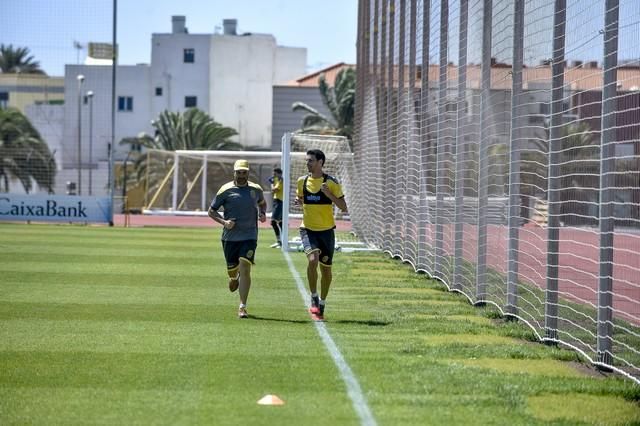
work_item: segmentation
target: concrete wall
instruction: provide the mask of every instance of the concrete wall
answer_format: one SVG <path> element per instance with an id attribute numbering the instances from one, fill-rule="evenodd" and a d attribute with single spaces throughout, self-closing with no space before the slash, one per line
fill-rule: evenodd
<path id="1" fill-rule="evenodd" d="M 93 105 L 93 129 L 91 141 L 93 145 L 93 161 L 108 161 L 108 145 L 111 140 L 111 77 L 112 71 L 110 66 L 67 65 L 65 71 L 65 85 L 64 128 L 62 149 L 64 168 L 75 168 L 77 164 L 78 130 L 78 75 L 83 74 L 85 78 L 82 88 L 83 95 L 90 90 L 94 92 Z M 123 159 L 129 148 L 118 145 L 122 138 L 136 136 L 141 132 L 151 133 L 150 117 L 152 117 L 149 92 L 151 92 L 149 70 L 149 65 L 138 65 L 134 66 L 119 66 L 117 70 L 117 84 L 116 99 L 121 96 L 133 98 L 133 111 L 118 111 L 116 106 L 116 128 L 114 152 L 116 159 Z M 82 100 L 82 111 L 81 115 L 82 127 L 82 163 L 89 163 L 89 133 L 90 111 L 89 105 Z"/>
<path id="2" fill-rule="evenodd" d="M 156 118 L 163 110 L 178 111 L 185 111 L 185 96 L 197 96 L 197 108 L 209 113 L 210 96 L 209 85 L 211 57 L 211 35 L 205 34 L 195 34 L 178 33 L 174 34 L 152 34 L 152 40 L 150 82 L 151 118 Z M 184 63 L 184 49 L 194 49 L 195 56 L 193 63 Z M 162 88 L 162 95 L 157 97 L 154 90 L 158 87 Z"/>
<path id="3" fill-rule="evenodd" d="M 275 85 L 284 83 L 298 78 L 305 74 L 306 72 L 307 48 L 302 48 L 278 46 L 275 52 L 275 63 L 273 79 L 273 84 Z"/>
<path id="4" fill-rule="evenodd" d="M 293 49 L 278 47 L 274 37 L 269 35 L 250 35 L 236 36 L 214 35 L 212 41 L 210 89 L 211 93 L 210 112 L 215 119 L 225 125 L 235 128 L 239 134 L 238 140 L 244 145 L 269 148 L 271 144 L 272 89 L 275 78 L 288 79 L 304 73 L 306 60 L 306 49 Z"/>
<path id="5" fill-rule="evenodd" d="M 284 133 L 294 131 L 301 128 L 303 118 L 305 113 L 292 111 L 292 104 L 295 102 L 303 102 L 319 111 L 320 113 L 330 117 L 330 113 L 324 104 L 318 88 L 314 87 L 278 86 L 273 86 L 273 105 L 271 143 L 271 150 L 276 151 L 281 151 L 281 139 Z"/>

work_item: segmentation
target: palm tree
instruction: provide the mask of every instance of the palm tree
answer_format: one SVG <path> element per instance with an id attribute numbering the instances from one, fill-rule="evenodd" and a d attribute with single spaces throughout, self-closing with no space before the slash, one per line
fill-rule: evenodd
<path id="1" fill-rule="evenodd" d="M 19 110 L 12 108 L 0 109 L 0 178 L 4 187 L 4 191 L 8 192 L 10 188 L 10 180 L 15 179 L 19 180 L 27 194 L 33 189 L 33 180 L 39 187 L 47 189 L 49 193 L 53 193 L 53 188 L 56 169 L 55 160 L 47 145 L 42 139 L 39 133 Z"/>
<path id="2" fill-rule="evenodd" d="M 0 72 L 5 73 L 43 74 L 46 74 L 40 67 L 39 61 L 35 61 L 28 48 L 24 47 L 17 47 L 15 48 L 11 45 L 0 44 Z"/>
<path id="3" fill-rule="evenodd" d="M 346 68 L 337 73 L 334 87 L 330 87 L 326 81 L 324 74 L 321 74 L 319 78 L 319 89 L 324 103 L 327 107 L 331 115 L 330 117 L 325 116 L 317 110 L 302 102 L 295 102 L 292 106 L 293 111 L 301 111 L 306 112 L 302 122 L 302 127 L 299 131 L 303 133 L 332 134 L 346 137 L 351 141 L 353 133 L 354 110 L 355 96 L 356 74 L 354 68 Z"/>
<path id="4" fill-rule="evenodd" d="M 235 129 L 221 125 L 204 112 L 195 108 L 187 110 L 183 113 L 166 111 L 162 112 L 157 119 L 152 122 L 155 132 L 154 136 L 143 133 L 136 137 L 122 139 L 120 145 L 141 146 L 149 150 L 164 151 L 189 150 L 224 150 L 235 151 L 245 149 L 242 145 L 230 139 L 238 133 Z M 173 166 L 174 156 L 161 152 L 156 155 L 139 155 L 134 162 L 136 173 L 136 184 L 145 186 L 147 194 L 154 194 L 161 189 L 162 183 L 168 172 Z M 197 171 L 202 162 L 188 161 L 180 166 L 180 181 L 188 181 L 197 175 Z M 217 173 L 217 168 L 213 167 L 208 170 L 208 174 Z M 209 182 L 214 180 L 208 176 Z"/>
<path id="5" fill-rule="evenodd" d="M 152 122 L 155 132 L 155 137 L 143 134 L 137 138 L 140 145 L 146 148 L 170 151 L 181 150 L 240 150 L 243 146 L 230 140 L 238 134 L 235 129 L 221 125 L 204 112 L 196 108 L 190 108 L 183 113 L 166 111 L 162 112 L 157 119 Z"/>

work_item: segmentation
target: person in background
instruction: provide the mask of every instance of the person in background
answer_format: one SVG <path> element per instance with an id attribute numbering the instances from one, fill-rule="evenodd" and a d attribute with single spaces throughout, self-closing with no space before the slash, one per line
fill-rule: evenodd
<path id="1" fill-rule="evenodd" d="M 237 160 L 234 165 L 234 179 L 222 186 L 218 191 L 208 211 L 208 216 L 224 227 L 221 238 L 223 251 L 227 266 L 229 291 L 234 292 L 239 289 L 240 304 L 238 311 L 238 318 L 248 318 L 247 301 L 251 283 L 251 269 L 254 262 L 258 236 L 258 219 L 261 223 L 266 221 L 266 205 L 262 188 L 257 184 L 249 181 L 249 164 L 247 160 Z M 224 209 L 223 216 L 218 212 L 220 208 Z"/>
<path id="2" fill-rule="evenodd" d="M 283 210 L 283 188 L 282 169 L 278 167 L 273 169 L 273 175 L 269 180 L 271 186 L 272 198 L 273 196 L 272 202 L 271 225 L 274 231 L 276 239 L 276 242 L 269 247 L 274 248 L 279 248 L 282 246 L 281 237 L 282 216 Z"/>
<path id="3" fill-rule="evenodd" d="M 343 211 L 347 212 L 347 206 L 341 186 L 335 178 L 324 173 L 325 154 L 321 150 L 313 149 L 306 152 L 306 163 L 309 174 L 301 177 L 297 181 L 297 187 L 295 203 L 303 206 L 303 218 L 300 228 L 300 235 L 303 247 L 308 260 L 307 273 L 309 288 L 311 295 L 310 312 L 314 320 L 320 321 L 324 320 L 325 304 L 332 281 L 332 260 L 335 248 L 335 222 L 332 209 L 334 204 Z M 318 266 L 320 266 L 321 275 L 320 284 L 320 293 L 317 292 Z"/>

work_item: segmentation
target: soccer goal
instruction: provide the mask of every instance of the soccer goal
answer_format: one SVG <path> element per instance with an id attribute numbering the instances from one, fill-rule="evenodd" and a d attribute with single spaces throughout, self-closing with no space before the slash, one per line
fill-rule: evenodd
<path id="1" fill-rule="evenodd" d="M 306 166 L 306 151 L 310 149 L 321 149 L 326 155 L 325 171 L 336 178 L 342 186 L 350 211 L 346 214 L 336 208 L 336 240 L 338 251 L 371 250 L 363 241 L 358 231 L 362 227 L 354 214 L 356 191 L 352 177 L 354 173 L 353 155 L 347 139 L 343 137 L 299 134 L 287 134 L 283 139 L 283 150 L 279 152 L 255 151 L 209 151 L 179 150 L 175 151 L 147 150 L 136 161 L 136 173 L 128 177 L 127 187 L 135 190 L 128 193 L 130 199 L 133 191 L 139 194 L 139 204 L 129 203 L 129 207 L 140 208 L 144 214 L 157 215 L 169 215 L 206 216 L 209 205 L 220 187 L 232 179 L 234 162 L 239 159 L 247 159 L 250 164 L 250 180 L 262 186 L 269 204 L 271 200 L 269 179 L 275 167 L 282 167 L 285 187 L 283 205 L 282 241 L 290 241 L 283 245 L 283 249 L 296 250 L 300 245 L 298 230 L 302 217 L 302 208 L 293 205 L 298 177 L 308 174 Z"/>
<path id="2" fill-rule="evenodd" d="M 249 180 L 261 185 L 266 192 L 270 190 L 268 179 L 272 176 L 273 168 L 281 164 L 281 152 L 247 151 L 204 151 L 182 150 L 173 151 L 149 150 L 143 154 L 137 162 L 137 182 L 143 193 L 143 213 L 157 215 L 206 215 L 209 206 L 218 189 L 224 184 L 233 179 L 233 163 L 239 159 L 247 159 L 250 164 Z"/>
<path id="3" fill-rule="evenodd" d="M 325 173 L 335 177 L 341 185 L 349 208 L 356 203 L 350 203 L 356 195 L 354 176 L 355 171 L 353 155 L 348 140 L 342 136 L 287 133 L 282 137 L 282 166 L 284 183 L 283 206 L 282 241 L 288 241 L 288 244 L 283 244 L 283 249 L 290 250 L 303 250 L 297 230 L 302 218 L 302 208 L 293 204 L 296 194 L 296 186 L 298 178 L 308 174 L 306 163 L 306 152 L 311 149 L 320 149 L 325 153 L 326 159 L 324 166 Z M 344 213 L 334 205 L 334 215 L 336 219 L 336 250 L 346 252 L 351 251 L 376 250 L 363 241 L 358 232 L 359 227 L 357 218 L 349 213 Z"/>

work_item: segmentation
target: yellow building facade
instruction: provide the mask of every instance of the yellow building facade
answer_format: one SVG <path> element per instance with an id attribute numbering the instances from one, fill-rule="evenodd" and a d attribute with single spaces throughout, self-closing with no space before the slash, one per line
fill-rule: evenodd
<path id="1" fill-rule="evenodd" d="M 6 108 L 11 107 L 16 108 L 24 113 L 26 106 L 33 104 L 62 104 L 64 101 L 64 77 L 51 77 L 46 75 L 13 73 L 7 74 L 0 73 L 0 108 Z"/>

